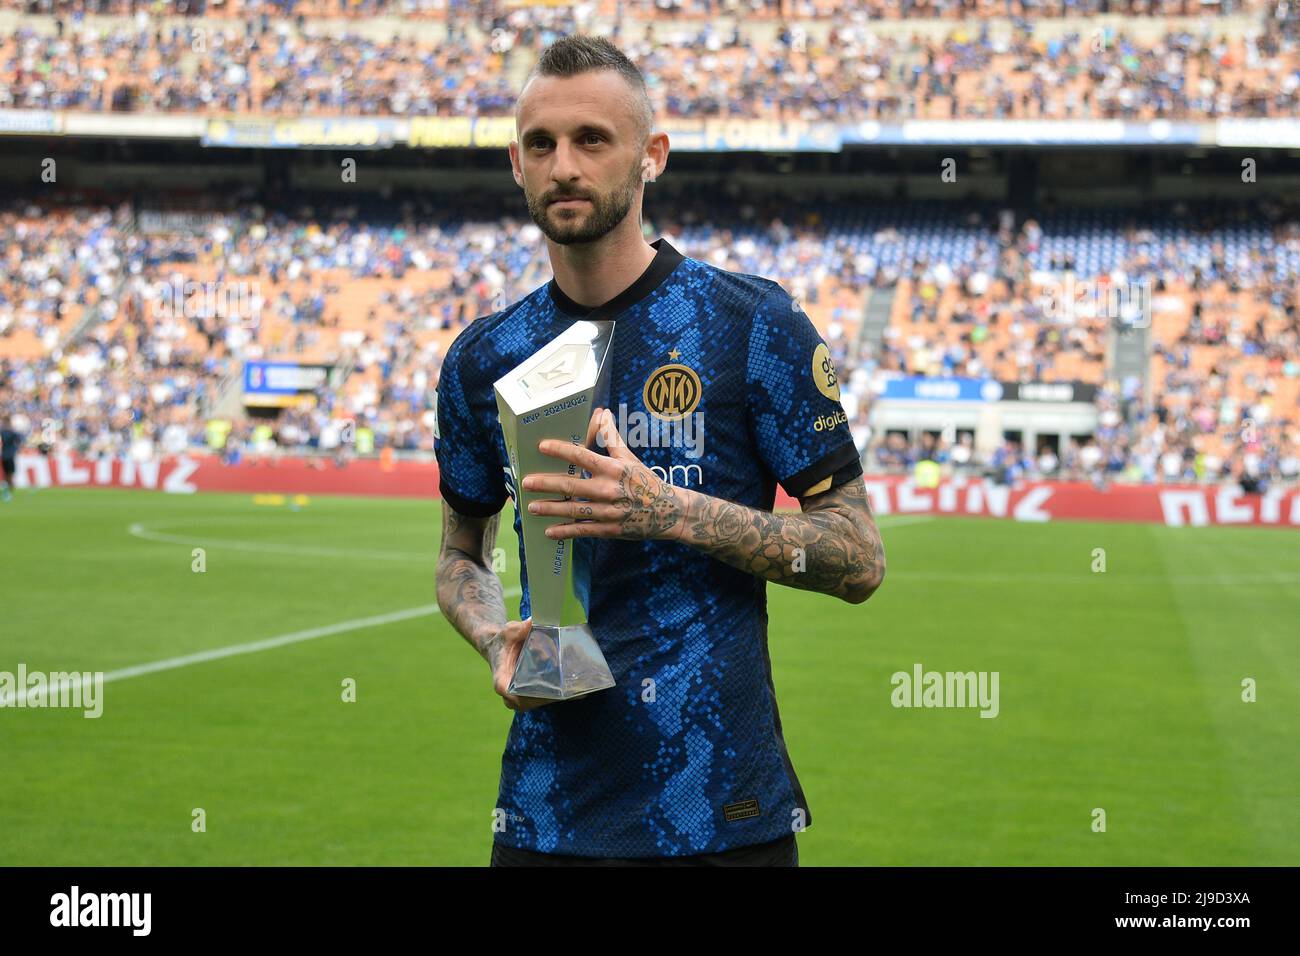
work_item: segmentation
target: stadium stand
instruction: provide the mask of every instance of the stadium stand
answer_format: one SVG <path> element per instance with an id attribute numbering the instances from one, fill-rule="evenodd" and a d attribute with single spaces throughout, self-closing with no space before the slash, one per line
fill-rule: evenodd
<path id="1" fill-rule="evenodd" d="M 683 251 L 729 270 L 770 275 L 796 295 L 832 346 L 855 436 L 873 464 L 884 471 L 909 469 L 922 454 L 946 465 L 1000 469 L 1007 474 L 1209 479 L 1245 471 L 1274 481 L 1295 479 L 1300 378 L 1299 221 L 1282 207 L 1242 212 L 1243 222 L 1219 222 L 1212 211 L 1166 210 L 1137 223 L 1116 212 L 1067 210 L 1014 226 L 996 211 L 911 203 L 879 206 L 864 214 L 829 205 L 807 209 L 798 222 L 785 223 L 768 208 L 752 208 L 738 222 L 706 208 L 656 223 Z M 338 421 L 356 421 L 374 433 L 376 449 L 429 450 L 439 357 L 467 322 L 525 294 L 550 278 L 533 224 L 458 218 L 454 209 L 319 207 L 298 218 L 251 207 L 211 216 L 199 233 L 140 233 L 128 208 L 16 204 L 0 213 L 0 233 L 11 264 L 0 290 L 0 339 L 7 403 L 33 423 L 56 421 L 61 439 L 85 451 L 141 455 L 207 444 L 206 422 L 244 359 L 283 358 L 342 366 L 349 371 L 339 390 L 322 389 L 315 409 L 285 412 L 277 421 L 274 441 L 254 441 L 254 420 L 236 426 L 229 446 L 339 448 Z M 1093 447 L 1024 450 L 1009 444 L 987 462 L 933 434 L 908 447 L 898 435 L 871 435 L 867 423 L 874 396 L 890 376 L 989 376 L 1008 381 L 1073 380 L 1099 386 L 1100 427 Z M 1084 309 L 1051 309 L 1050 290 L 1065 275 L 1150 286 L 1155 391 L 1149 408 L 1106 376 L 1107 317 Z M 861 340 L 858 323 L 873 289 L 895 289 L 889 324 L 879 344 Z M 213 300 L 203 288 L 241 288 L 248 294 Z"/>
<path id="2" fill-rule="evenodd" d="M 555 3 L 546 5 L 563 9 L 583 7 L 604 18 L 618 18 L 624 13 L 645 19 L 709 18 L 723 16 L 742 16 L 747 19 L 784 18 L 795 20 L 841 19 L 852 15 L 872 20 L 909 19 L 959 19 L 1008 17 L 1057 18 L 1108 14 L 1130 16 L 1226 16 L 1267 7 L 1267 0 L 1040 0 L 807 0 L 596 0 L 582 4 Z M 384 16 L 451 18 L 470 16 L 484 22 L 509 15 L 524 5 L 506 0 L 272 0 L 54 0 L 3 0 L 0 6 L 29 14 L 98 15 L 132 15 L 142 10 L 155 15 L 241 18 L 269 15 L 311 18 L 368 18 Z"/>
<path id="3" fill-rule="evenodd" d="M 863 122 L 920 119 L 1202 120 L 1300 116 L 1300 16 L 1292 3 L 1254 0 L 623 0 L 533 5 L 455 0 L 0 0 L 0 109 L 211 116 L 511 116 L 520 77 L 558 32 L 602 22 L 644 71 L 658 116 Z M 750 198 L 742 204 L 699 195 L 649 208 L 648 230 L 721 268 L 773 277 L 796 296 L 831 345 L 855 439 L 873 470 L 903 472 L 928 457 L 955 471 L 1133 480 L 1297 480 L 1300 394 L 1300 213 L 1284 204 L 1149 204 L 1142 210 L 1061 206 L 1021 216 L 975 200 L 853 204 Z M 353 202 L 302 192 L 261 205 L 215 197 L 49 195 L 0 203 L 0 404 L 25 420 L 30 444 L 140 457 L 204 446 L 235 456 L 303 448 L 351 454 L 341 421 L 373 434 L 374 448 L 426 454 L 432 447 L 432 405 L 441 357 L 461 328 L 549 279 L 538 229 L 510 213 L 489 221 L 474 196 L 396 201 L 370 195 Z M 1026 448 L 1010 438 L 994 452 L 973 449 L 969 435 L 873 433 L 868 421 L 886 381 L 907 376 L 1075 382 L 1096 388 L 1097 431 L 1089 440 Z M 338 374 L 310 408 L 282 410 L 272 422 L 245 417 L 236 401 L 244 361 L 279 359 L 331 366 Z M 1120 322 L 1150 324 L 1149 389 L 1115 374 L 1108 350 Z M 1059 307 L 1062 284 L 1078 282 L 1122 298 L 1137 290 L 1142 308 Z M 229 417 L 229 435 L 208 423 Z"/>
<path id="4" fill-rule="evenodd" d="M 1044 38 L 1034 35 L 1034 20 L 1001 30 L 955 28 L 944 35 L 878 34 L 870 22 L 835 23 L 819 33 L 751 24 L 660 30 L 650 21 L 621 19 L 625 48 L 645 74 L 659 116 L 859 121 L 992 118 L 1169 120 L 1296 115 L 1300 110 L 1300 17 L 1285 4 L 1228 27 L 1172 28 L 1151 37 L 1108 26 Z M 513 113 L 515 81 L 554 33 L 502 26 L 490 44 L 461 31 L 436 40 L 397 35 L 384 38 L 295 28 L 288 20 L 200 29 L 181 22 L 153 22 L 147 17 L 109 27 L 23 23 L 0 35 L 0 108 L 265 115 L 502 116 Z"/>

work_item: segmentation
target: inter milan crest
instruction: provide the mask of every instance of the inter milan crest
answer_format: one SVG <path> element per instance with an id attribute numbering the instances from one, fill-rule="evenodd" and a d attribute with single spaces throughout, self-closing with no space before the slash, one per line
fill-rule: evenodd
<path id="1" fill-rule="evenodd" d="M 674 348 L 668 355 L 674 362 L 656 368 L 646 380 L 643 392 L 645 406 L 653 416 L 664 421 L 678 421 L 691 414 L 699 404 L 702 392 L 702 385 L 698 374 L 688 366 L 676 363 L 681 354 Z"/>

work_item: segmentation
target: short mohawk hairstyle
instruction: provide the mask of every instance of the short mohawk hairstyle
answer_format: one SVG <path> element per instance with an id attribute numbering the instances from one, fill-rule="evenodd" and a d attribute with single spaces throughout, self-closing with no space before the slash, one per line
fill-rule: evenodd
<path id="1" fill-rule="evenodd" d="M 616 70 L 629 86 L 642 140 L 648 139 L 654 123 L 653 110 L 643 75 L 636 65 L 611 42 L 603 37 L 581 34 L 563 36 L 544 50 L 537 62 L 529 72 L 523 86 L 538 76 L 559 77 L 570 77 L 597 70 Z"/>

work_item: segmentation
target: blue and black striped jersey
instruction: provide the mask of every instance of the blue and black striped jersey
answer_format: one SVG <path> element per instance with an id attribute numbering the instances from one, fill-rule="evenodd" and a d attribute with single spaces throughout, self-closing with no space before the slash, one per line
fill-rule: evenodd
<path id="1" fill-rule="evenodd" d="M 767 646 L 766 583 L 682 543 L 577 538 L 593 568 L 587 618 L 618 684 L 612 689 L 515 715 L 503 756 L 498 808 L 505 827 L 495 840 L 529 850 L 585 856 L 646 857 L 709 853 L 773 840 L 810 824 L 812 818 L 783 740 Z M 634 284 L 601 309 L 601 318 L 615 318 L 608 403 L 631 450 L 665 481 L 755 508 L 772 510 L 778 483 L 796 497 L 850 480 L 861 472 L 826 346 L 807 316 L 778 284 L 760 277 L 731 273 L 682 254 L 660 238 L 653 262 Z M 513 493 L 492 383 L 591 310 L 574 303 L 553 280 L 503 311 L 475 320 L 447 352 L 438 387 L 436 443 L 442 497 L 456 512 L 479 516 L 496 514 Z M 530 613 L 526 574 L 518 618 Z"/>

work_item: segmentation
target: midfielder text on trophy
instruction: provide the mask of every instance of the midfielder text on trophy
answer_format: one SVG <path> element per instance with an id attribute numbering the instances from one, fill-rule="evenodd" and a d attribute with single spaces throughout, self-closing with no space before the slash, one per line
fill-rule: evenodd
<path id="1" fill-rule="evenodd" d="M 564 701 L 611 687 L 615 681 L 586 619 L 591 578 L 590 547 L 579 546 L 577 539 L 555 540 L 546 537 L 547 528 L 568 519 L 528 514 L 528 505 L 532 500 L 550 497 L 548 492 L 524 492 L 521 481 L 525 475 L 556 470 L 556 460 L 537 450 L 541 440 L 556 439 L 582 444 L 588 441 L 593 407 L 607 404 L 609 375 L 607 360 L 611 352 L 614 321 L 578 321 L 494 384 L 501 424 L 517 497 L 516 506 L 521 524 L 532 624 L 508 690 L 510 694 Z M 577 466 L 569 464 L 570 473 L 577 474 Z"/>

